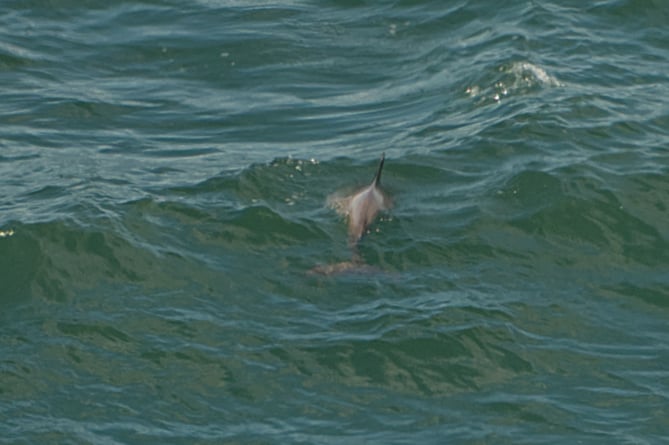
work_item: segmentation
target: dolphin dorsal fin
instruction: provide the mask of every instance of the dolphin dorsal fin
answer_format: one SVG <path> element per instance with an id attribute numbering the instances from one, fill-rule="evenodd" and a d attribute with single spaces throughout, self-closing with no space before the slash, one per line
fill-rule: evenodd
<path id="1" fill-rule="evenodd" d="M 385 153 L 382 153 L 382 154 L 378 168 L 375 176 L 373 182 L 372 182 L 374 186 L 379 186 L 381 178 L 382 170 L 384 165 L 385 157 Z"/>

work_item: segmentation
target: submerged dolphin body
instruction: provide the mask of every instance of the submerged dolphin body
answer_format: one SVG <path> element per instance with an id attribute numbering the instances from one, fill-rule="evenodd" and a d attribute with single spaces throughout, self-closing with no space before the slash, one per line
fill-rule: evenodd
<path id="1" fill-rule="evenodd" d="M 349 246 L 355 246 L 380 211 L 386 210 L 392 207 L 392 201 L 386 193 L 380 188 L 380 182 L 386 154 L 382 154 L 380 162 L 377 171 L 371 184 L 351 195 L 342 197 L 334 195 L 328 198 L 329 204 L 339 213 L 348 218 Z"/>
<path id="2" fill-rule="evenodd" d="M 308 275 L 324 275 L 328 276 L 346 274 L 356 274 L 365 275 L 380 272 L 380 269 L 365 263 L 356 252 L 351 261 L 346 261 L 330 264 L 322 265 L 318 265 L 314 267 L 307 272 Z"/>
<path id="3" fill-rule="evenodd" d="M 385 158 L 385 154 L 382 155 L 377 171 L 371 184 L 350 195 L 344 196 L 336 193 L 328 197 L 328 205 L 333 208 L 340 214 L 348 218 L 348 225 L 349 245 L 352 250 L 352 260 L 326 265 L 319 265 L 311 269 L 307 274 L 314 275 L 366 274 L 380 272 L 378 268 L 366 264 L 357 250 L 357 244 L 379 212 L 391 208 L 393 204 L 391 199 L 380 187 L 381 176 Z"/>

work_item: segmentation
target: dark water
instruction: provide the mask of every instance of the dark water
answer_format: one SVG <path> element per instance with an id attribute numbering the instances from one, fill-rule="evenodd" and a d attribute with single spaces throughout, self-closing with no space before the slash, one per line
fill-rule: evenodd
<path id="1" fill-rule="evenodd" d="M 660 0 L 492 2 L 456 1 L 137 2 L 3 1 L 0 9 L 0 442 L 16 444 L 421 443 L 667 443 L 669 428 L 669 3 Z M 396 207 L 375 223 L 360 245 L 363 270 L 326 277 L 307 273 L 311 268 L 349 260 L 345 224 L 324 202 L 329 193 L 371 180 L 379 155 L 386 151 L 385 185 Z"/>

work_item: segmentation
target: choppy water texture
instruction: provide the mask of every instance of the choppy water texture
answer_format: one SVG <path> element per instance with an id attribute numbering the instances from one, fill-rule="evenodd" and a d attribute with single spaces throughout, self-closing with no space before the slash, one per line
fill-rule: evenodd
<path id="1" fill-rule="evenodd" d="M 655 0 L 551 1 L 338 1 L 234 2 L 11 0 L 0 3 L 0 442 L 16 444 L 421 443 L 595 443 L 660 444 L 669 436 L 669 77 L 669 2 Z M 384 183 L 396 205 L 373 225 L 358 247 L 366 270 L 323 277 L 307 273 L 311 268 L 350 260 L 345 222 L 324 204 L 328 194 L 368 183 L 385 150 Z"/>

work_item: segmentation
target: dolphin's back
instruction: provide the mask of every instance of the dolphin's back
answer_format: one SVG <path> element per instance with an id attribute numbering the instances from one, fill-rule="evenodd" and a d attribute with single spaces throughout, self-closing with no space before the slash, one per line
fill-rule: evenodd
<path id="1" fill-rule="evenodd" d="M 386 210 L 392 205 L 390 200 L 380 187 L 380 182 L 386 154 L 382 154 L 380 162 L 377 171 L 371 184 L 351 196 L 346 211 L 349 218 L 349 243 L 354 244 L 361 238 L 368 227 L 374 220 L 379 211 Z"/>
<path id="2" fill-rule="evenodd" d="M 345 196 L 331 195 L 328 199 L 328 204 L 338 212 L 348 218 L 349 244 L 354 245 L 358 242 L 380 211 L 386 210 L 392 207 L 392 201 L 385 192 L 381 189 L 380 184 L 381 176 L 384 164 L 385 155 L 382 155 L 377 171 L 370 185 L 361 189 L 350 195 Z"/>
<path id="3" fill-rule="evenodd" d="M 353 243 L 357 242 L 361 237 L 380 211 L 388 209 L 388 201 L 384 193 L 378 187 L 374 182 L 373 184 L 360 191 L 351 198 L 348 209 L 349 223 L 349 241 Z"/>

